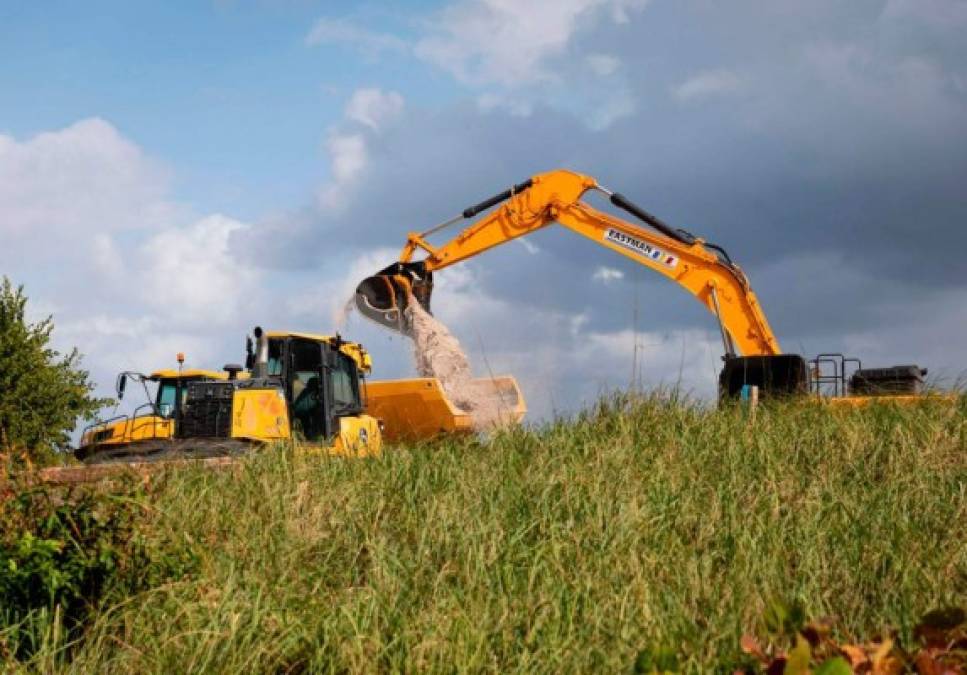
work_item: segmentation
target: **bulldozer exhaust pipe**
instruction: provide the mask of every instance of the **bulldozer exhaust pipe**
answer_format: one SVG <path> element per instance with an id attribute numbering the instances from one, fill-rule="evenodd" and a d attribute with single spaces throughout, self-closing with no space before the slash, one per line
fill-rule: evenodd
<path id="1" fill-rule="evenodd" d="M 254 365 L 252 369 L 252 377 L 257 378 L 263 378 L 268 376 L 268 339 L 261 327 L 257 326 L 253 329 L 253 334 L 256 340 L 256 355 Z"/>

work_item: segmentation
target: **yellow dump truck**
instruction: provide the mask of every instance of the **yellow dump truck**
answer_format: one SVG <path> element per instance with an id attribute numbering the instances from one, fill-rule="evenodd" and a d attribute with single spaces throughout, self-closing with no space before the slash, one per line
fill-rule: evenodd
<path id="1" fill-rule="evenodd" d="M 515 379 L 509 376 L 475 379 L 471 385 L 477 392 L 487 392 L 493 408 L 488 412 L 491 419 L 481 420 L 471 412 L 460 408 L 448 398 L 437 378 L 420 378 L 396 380 L 371 381 L 366 384 L 367 411 L 384 424 L 384 440 L 391 442 L 426 440 L 440 435 L 473 433 L 493 424 L 519 423 L 526 414 L 526 403 Z"/>

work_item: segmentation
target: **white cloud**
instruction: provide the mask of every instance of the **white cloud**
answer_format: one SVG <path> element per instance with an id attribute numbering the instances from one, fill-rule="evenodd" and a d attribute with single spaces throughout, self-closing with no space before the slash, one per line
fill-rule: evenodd
<path id="1" fill-rule="evenodd" d="M 175 207 L 167 201 L 168 174 L 160 165 L 146 157 L 138 147 L 126 139 L 110 124 L 98 118 L 90 118 L 75 123 L 63 129 L 39 134 L 25 141 L 19 141 L 9 136 L 0 135 L 0 232 L 9 243 L 20 238 L 50 242 L 56 237 L 62 246 L 67 239 L 78 241 L 86 239 L 87 229 L 93 226 L 100 232 L 136 229 L 155 225 L 171 217 Z M 34 247 L 31 253 L 43 253 L 43 247 Z"/>
<path id="2" fill-rule="evenodd" d="M 377 247 L 354 256 L 347 264 L 339 269 L 336 277 L 323 280 L 317 279 L 315 273 L 311 273 L 310 290 L 288 295 L 285 302 L 285 311 L 293 320 L 311 322 L 311 325 L 319 325 L 322 320 L 329 321 L 331 325 L 322 327 L 323 331 L 341 331 L 354 310 L 350 304 L 354 298 L 355 288 L 360 281 L 399 257 L 399 249 L 384 247 Z"/>
<path id="3" fill-rule="evenodd" d="M 820 42 L 807 45 L 802 51 L 802 65 L 806 74 L 817 81 L 825 97 L 836 101 L 835 115 L 840 118 L 848 112 L 856 111 L 869 122 L 873 120 L 890 125 L 896 134 L 899 129 L 918 135 L 921 141 L 929 139 L 942 145 L 949 142 L 949 131 L 963 125 L 964 103 L 950 93 L 957 87 L 958 75 L 944 68 L 943 64 L 933 58 L 917 55 L 905 55 L 887 59 L 874 44 Z M 808 128 L 814 127 L 824 133 L 823 142 L 828 143 L 829 139 L 824 127 L 815 125 L 815 120 L 797 120 Z M 835 144 L 829 144 L 829 151 L 836 152 L 839 148 Z M 853 153 L 855 148 L 851 145 L 842 152 Z"/>
<path id="4" fill-rule="evenodd" d="M 714 398 L 716 391 L 716 379 L 721 366 L 721 343 L 706 331 L 694 329 L 664 332 L 649 331 L 641 332 L 625 329 L 609 333 L 592 333 L 587 334 L 588 353 L 595 354 L 597 359 L 625 365 L 628 379 L 620 384 L 634 383 L 646 389 L 661 387 L 677 387 L 686 392 L 705 399 Z"/>
<path id="5" fill-rule="evenodd" d="M 226 216 L 193 217 L 170 198 L 167 171 L 109 123 L 100 119 L 89 119 L 24 140 L 0 135 L 0 270 L 27 288 L 32 315 L 38 310 L 55 315 L 54 347 L 63 351 L 77 345 L 102 394 L 110 394 L 116 373 L 124 369 L 148 370 L 173 364 L 175 352 L 186 351 L 192 364 L 213 367 L 223 335 L 255 302 L 261 273 L 234 261 L 228 248 L 229 234 L 247 226 Z"/>
<path id="6" fill-rule="evenodd" d="M 313 26 L 306 36 L 304 41 L 307 46 L 312 46 L 330 44 L 345 45 L 356 49 L 373 58 L 378 57 L 388 52 L 395 53 L 405 52 L 408 48 L 406 41 L 395 35 L 370 30 L 346 19 L 320 18 Z"/>
<path id="7" fill-rule="evenodd" d="M 160 232 L 149 238 L 141 247 L 139 270 L 141 281 L 138 288 L 146 304 L 155 308 L 159 313 L 177 317 L 181 324 L 193 324 L 228 323 L 247 309 L 247 303 L 256 287 L 259 275 L 251 266 L 241 265 L 233 258 L 229 249 L 229 238 L 232 232 L 248 227 L 242 223 L 219 213 L 206 217 L 185 228 L 171 228 Z"/>
<path id="8" fill-rule="evenodd" d="M 369 141 L 373 139 L 373 134 L 382 130 L 402 113 L 404 106 L 404 99 L 399 93 L 375 88 L 359 88 L 352 93 L 344 109 L 344 122 L 329 129 L 325 145 L 330 167 L 330 180 L 316 191 L 317 207 L 325 211 L 342 209 L 346 204 L 349 196 L 369 162 Z M 346 125 L 346 121 L 366 128 L 361 131 L 359 126 Z"/>
<path id="9" fill-rule="evenodd" d="M 615 73 L 621 65 L 621 61 L 617 57 L 606 54 L 594 53 L 587 56 L 585 60 L 590 70 L 597 76 L 606 77 Z"/>
<path id="10" fill-rule="evenodd" d="M 632 115 L 636 110 L 636 103 L 630 92 L 623 88 L 619 88 L 605 96 L 592 108 L 588 116 L 590 128 L 594 130 L 604 130 L 618 120 Z"/>
<path id="11" fill-rule="evenodd" d="M 598 131 L 635 112 L 635 99 L 623 78 L 616 78 L 622 65 L 617 56 L 596 50 L 584 53 L 576 37 L 591 34 L 607 22 L 618 25 L 628 23 L 632 14 L 645 8 L 647 0 L 462 0 L 452 0 L 432 17 L 418 20 L 418 35 L 410 44 L 396 36 L 370 31 L 347 19 L 320 19 L 306 37 L 306 44 L 345 44 L 374 57 L 388 51 L 409 54 L 453 76 L 460 84 L 474 91 L 479 108 L 485 111 L 497 110 L 526 118 L 541 104 L 568 111 L 586 120 L 589 127 Z M 360 89 L 352 96 L 345 117 L 379 132 L 386 121 L 381 114 L 391 118 L 402 110 L 402 97 L 375 89 Z M 601 78 L 609 78 L 608 91 L 602 91 Z"/>
<path id="12" fill-rule="evenodd" d="M 513 0 L 464 0 L 444 9 L 431 25 L 431 33 L 416 42 L 415 51 L 417 56 L 450 73 L 462 82 L 478 85 L 494 84 L 502 86 L 519 87 L 537 83 L 558 81 L 562 78 L 549 65 L 549 60 L 564 54 L 576 32 L 594 22 L 600 12 L 606 14 L 616 23 L 627 22 L 630 11 L 642 9 L 645 2 L 630 0 L 532 0 L 528 2 Z"/>
<path id="13" fill-rule="evenodd" d="M 378 88 L 363 88 L 355 90 L 345 108 L 345 117 L 350 120 L 358 122 L 376 131 L 381 129 L 384 125 L 400 115 L 404 106 L 404 98 L 396 91 L 384 91 Z"/>
<path id="14" fill-rule="evenodd" d="M 675 98 L 681 101 L 688 101 L 736 92 L 744 85 L 743 78 L 731 70 L 719 69 L 702 72 L 689 78 L 673 88 L 672 92 Z"/>
<path id="15" fill-rule="evenodd" d="M 516 117 L 527 117 L 531 115 L 533 111 L 533 104 L 529 101 L 512 94 L 490 92 L 486 92 L 478 97 L 477 104 L 482 111 L 487 112 L 498 110 L 506 112 Z"/>
<path id="16" fill-rule="evenodd" d="M 596 269 L 592 276 L 593 280 L 602 282 L 606 285 L 614 281 L 620 280 L 624 278 L 624 272 L 618 269 L 602 266 Z"/>
<path id="17" fill-rule="evenodd" d="M 365 138 L 362 134 L 332 131 L 327 139 L 326 146 L 330 159 L 331 180 L 318 191 L 318 205 L 324 209 L 339 209 L 345 204 L 345 192 L 351 189 L 356 178 L 366 168 L 368 151 Z"/>
<path id="18" fill-rule="evenodd" d="M 366 164 L 367 154 L 365 140 L 361 134 L 344 134 L 336 133 L 331 135 L 327 143 L 327 148 L 331 156 L 332 172 L 336 182 L 346 182 L 356 177 Z"/>
<path id="19" fill-rule="evenodd" d="M 629 24 L 631 12 L 642 10 L 651 0 L 614 0 L 608 4 L 612 21 L 616 24 Z"/>

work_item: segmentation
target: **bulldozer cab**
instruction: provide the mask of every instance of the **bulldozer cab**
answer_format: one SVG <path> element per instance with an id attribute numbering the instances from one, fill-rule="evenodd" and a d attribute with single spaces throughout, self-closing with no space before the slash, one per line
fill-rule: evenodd
<path id="1" fill-rule="evenodd" d="M 361 346 L 334 336 L 284 332 L 268 332 L 256 327 L 253 340 L 248 340 L 247 377 L 220 382 L 202 382 L 189 385 L 187 399 L 180 417 L 179 436 L 183 439 L 212 439 L 239 442 L 269 442 L 288 439 L 300 439 L 318 447 L 329 447 L 333 452 L 378 453 L 381 440 L 377 420 L 365 414 L 361 393 L 361 376 L 371 368 L 371 359 Z"/>
<path id="2" fill-rule="evenodd" d="M 352 359 L 324 342 L 301 337 L 288 337 L 283 339 L 270 339 L 269 350 L 269 362 L 270 374 L 274 369 L 284 383 L 291 412 L 293 430 L 302 434 L 306 440 L 313 441 L 331 437 L 339 429 L 339 418 L 359 414 L 363 412 L 358 369 Z M 273 362 L 273 353 L 277 354 L 277 362 Z"/>

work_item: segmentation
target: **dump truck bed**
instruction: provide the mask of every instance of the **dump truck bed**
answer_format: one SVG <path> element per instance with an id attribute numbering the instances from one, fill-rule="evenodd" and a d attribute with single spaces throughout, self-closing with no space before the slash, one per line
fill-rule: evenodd
<path id="1" fill-rule="evenodd" d="M 458 407 L 447 397 L 439 380 L 435 378 L 415 378 L 399 380 L 370 381 L 366 384 L 367 412 L 384 423 L 383 437 L 390 442 L 427 440 L 444 434 L 476 432 L 473 414 Z M 491 390 L 499 423 L 516 423 L 521 421 L 526 413 L 526 403 L 515 379 L 511 376 L 474 379 L 473 384 L 474 391 Z"/>

